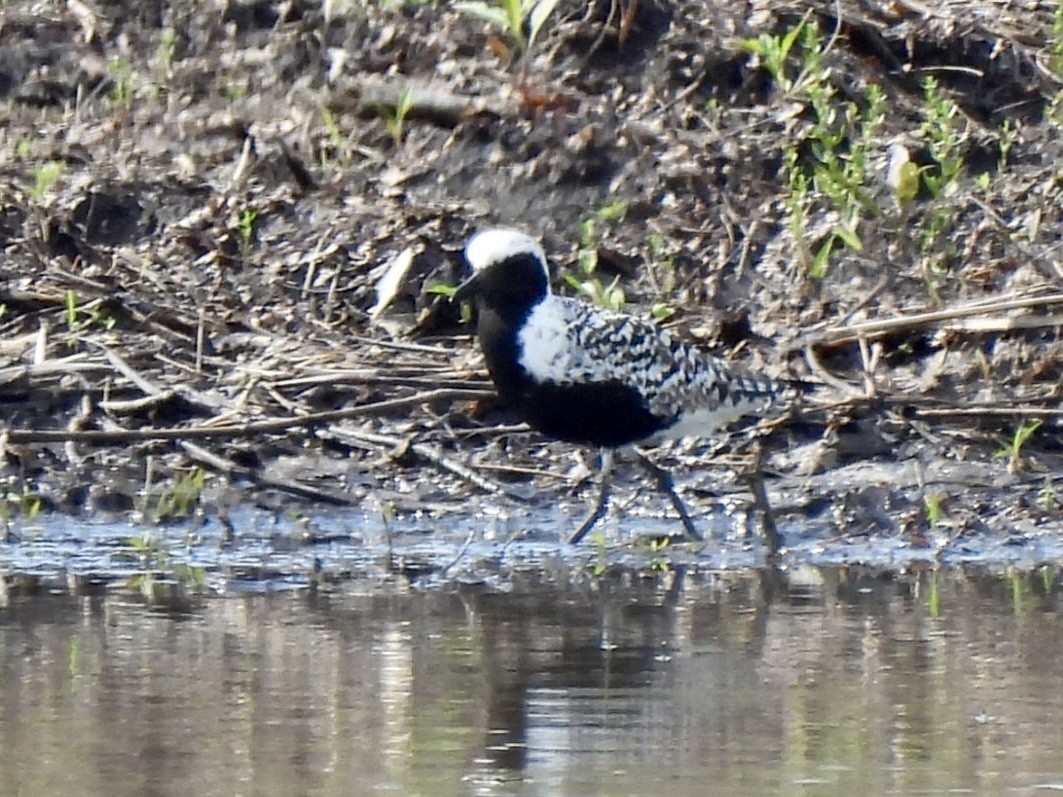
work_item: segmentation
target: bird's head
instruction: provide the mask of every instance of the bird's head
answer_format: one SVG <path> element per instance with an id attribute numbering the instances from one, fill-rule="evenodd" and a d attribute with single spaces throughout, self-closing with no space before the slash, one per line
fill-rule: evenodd
<path id="1" fill-rule="evenodd" d="M 536 239 L 514 229 L 501 228 L 484 230 L 473 235 L 466 244 L 464 256 L 473 273 L 457 289 L 452 298 L 455 302 L 477 298 L 482 305 L 502 311 L 532 306 L 549 294 L 549 271 L 545 252 Z"/>

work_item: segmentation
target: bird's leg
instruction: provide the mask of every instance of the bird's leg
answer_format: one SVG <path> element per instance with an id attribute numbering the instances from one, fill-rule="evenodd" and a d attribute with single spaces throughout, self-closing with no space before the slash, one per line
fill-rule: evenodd
<path id="1" fill-rule="evenodd" d="M 754 507 L 761 511 L 761 530 L 768 547 L 768 556 L 770 560 L 778 555 L 783 543 L 783 539 L 777 528 L 764 484 L 762 469 L 763 449 L 758 441 L 753 448 L 753 460 L 749 469 L 743 476 L 744 480 L 748 483 L 754 500 Z"/>
<path id="2" fill-rule="evenodd" d="M 640 449 L 635 446 L 634 450 L 640 463 L 654 478 L 659 489 L 666 494 L 678 513 L 688 535 L 695 540 L 703 540 L 702 536 L 696 528 L 685 504 L 675 490 L 674 481 L 670 472 L 653 462 L 651 458 Z"/>
<path id="3" fill-rule="evenodd" d="M 608 506 L 610 495 L 610 475 L 614 460 L 614 450 L 609 448 L 600 450 L 600 468 L 601 472 L 599 492 L 595 506 L 591 513 L 583 522 L 574 534 L 569 538 L 569 544 L 577 544 L 603 516 Z"/>

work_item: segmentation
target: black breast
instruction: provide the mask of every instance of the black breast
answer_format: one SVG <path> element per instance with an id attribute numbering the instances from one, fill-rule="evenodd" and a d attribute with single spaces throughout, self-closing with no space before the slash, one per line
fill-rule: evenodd
<path id="1" fill-rule="evenodd" d="M 639 442 L 668 427 L 673 419 L 657 417 L 648 410 L 642 393 L 618 381 L 566 384 L 540 383 L 530 378 L 519 362 L 520 350 L 517 337 L 530 309 L 526 307 L 518 309 L 511 304 L 495 306 L 480 302 L 477 334 L 493 381 L 501 399 L 516 410 L 530 426 L 548 436 L 560 440 L 604 447 L 615 447 Z"/>

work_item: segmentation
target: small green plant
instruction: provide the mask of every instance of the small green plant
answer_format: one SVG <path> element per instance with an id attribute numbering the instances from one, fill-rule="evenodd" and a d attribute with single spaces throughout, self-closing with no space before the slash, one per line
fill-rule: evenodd
<path id="1" fill-rule="evenodd" d="M 35 520 L 40 511 L 41 504 L 40 501 L 40 496 L 33 493 L 22 493 L 18 498 L 18 505 L 22 512 L 22 518 L 31 523 Z"/>
<path id="2" fill-rule="evenodd" d="M 1043 509 L 1047 511 L 1055 511 L 1059 509 L 1061 505 L 1060 499 L 1055 490 L 1051 480 L 1047 480 L 1039 492 L 1037 498 L 1037 504 Z"/>
<path id="3" fill-rule="evenodd" d="M 38 515 L 42 507 L 40 496 L 28 491 L 16 492 L 11 489 L 0 495 L 0 523 L 4 528 L 6 536 L 10 534 L 12 521 L 16 518 L 29 522 L 33 521 Z"/>
<path id="4" fill-rule="evenodd" d="M 444 283 L 435 283 L 425 288 L 428 294 L 441 296 L 448 299 L 452 298 L 457 291 L 457 287 Z"/>
<path id="5" fill-rule="evenodd" d="M 202 586 L 205 581 L 206 569 L 201 566 L 191 565 L 184 563 L 178 563 L 173 568 L 171 574 L 174 579 L 182 584 L 191 584 L 197 586 Z"/>
<path id="6" fill-rule="evenodd" d="M 940 524 L 946 519 L 947 515 L 946 509 L 947 495 L 940 491 L 931 492 L 925 493 L 923 497 L 925 515 L 928 525 L 932 527 Z"/>
<path id="7" fill-rule="evenodd" d="M 246 208 L 240 214 L 237 225 L 237 230 L 239 238 L 241 255 L 245 257 L 251 252 L 254 243 L 255 227 L 258 215 L 257 212 L 250 208 Z"/>
<path id="8" fill-rule="evenodd" d="M 63 320 L 70 332 L 76 332 L 86 327 L 92 326 L 108 330 L 112 329 L 117 323 L 116 318 L 104 309 L 99 301 L 93 301 L 85 305 L 80 303 L 76 292 L 72 289 L 68 289 L 64 292 L 63 307 Z"/>
<path id="9" fill-rule="evenodd" d="M 1001 447 L 996 451 L 994 456 L 1001 458 L 1007 458 L 1009 471 L 1016 473 L 1024 471 L 1029 469 L 1029 465 L 1023 454 L 1023 449 L 1042 424 L 1042 420 L 1022 421 L 1015 429 L 1010 439 L 1002 441 Z"/>
<path id="10" fill-rule="evenodd" d="M 435 283 L 426 288 L 427 294 L 441 296 L 449 300 L 453 297 L 457 290 L 456 286 L 452 286 L 445 283 Z M 466 324 L 470 322 L 472 317 L 472 311 L 471 304 L 467 302 L 462 302 L 459 319 L 461 324 Z"/>
<path id="11" fill-rule="evenodd" d="M 653 319 L 657 321 L 664 321 L 674 316 L 676 312 L 676 308 L 668 303 L 658 302 L 651 306 L 650 314 Z"/>
<path id="12" fill-rule="evenodd" d="M 929 617 L 940 617 L 942 612 L 939 583 L 935 573 L 930 573 L 927 588 L 927 609 Z"/>
<path id="13" fill-rule="evenodd" d="M 156 600 L 160 598 L 159 588 L 163 587 L 163 594 L 170 599 L 181 594 L 185 585 L 202 585 L 205 579 L 205 568 L 184 563 L 178 563 L 171 568 L 169 573 L 161 574 L 157 572 L 169 566 L 170 556 L 159 537 L 149 531 L 144 531 L 141 535 L 127 538 L 125 543 L 131 550 L 132 555 L 139 560 L 143 570 L 130 578 L 126 583 L 127 589 L 140 593 L 145 599 Z"/>
<path id="14" fill-rule="evenodd" d="M 503 29 L 513 42 L 519 52 L 525 52 L 532 46 L 545 23 L 558 4 L 560 0 L 496 0 L 496 2 L 487 2 L 483 0 L 473 0 L 469 2 L 457 2 L 452 6 L 458 10 L 473 15 Z"/>
<path id="15" fill-rule="evenodd" d="M 898 207 L 903 210 L 915 199 L 919 192 L 920 174 L 918 166 L 911 160 L 908 148 L 901 144 L 895 143 L 889 148 L 889 158 L 887 182 L 893 193 L 893 197 Z"/>
<path id="16" fill-rule="evenodd" d="M 811 10 L 806 13 L 798 24 L 781 36 L 763 32 L 756 38 L 742 39 L 739 43 L 741 47 L 757 57 L 761 64 L 771 75 L 774 81 L 784 93 L 790 93 L 797 85 L 798 79 L 790 76 L 790 56 L 796 42 L 806 32 Z"/>
<path id="17" fill-rule="evenodd" d="M 408 88 L 402 92 L 390 114 L 385 119 L 385 125 L 396 146 L 401 144 L 405 136 L 405 122 L 414 105 L 414 99 L 412 90 Z"/>
<path id="18" fill-rule="evenodd" d="M 963 152 L 968 136 L 965 126 L 961 126 L 963 117 L 958 105 L 941 90 L 939 82 L 932 76 L 927 76 L 923 81 L 924 103 L 927 112 L 921 128 L 928 145 L 930 156 L 937 166 L 923 171 L 923 183 L 934 198 L 955 190 L 957 179 L 963 167 Z"/>
<path id="19" fill-rule="evenodd" d="M 128 62 L 121 58 L 113 58 L 107 66 L 111 76 L 111 84 L 110 95 L 113 102 L 124 108 L 130 108 L 134 97 L 134 87 L 132 70 Z"/>
<path id="20" fill-rule="evenodd" d="M 348 165 L 350 158 L 348 143 L 335 116 L 327 106 L 321 105 L 320 111 L 331 150 L 322 147 L 321 154 L 321 166 L 328 166 L 331 158 L 335 158 L 342 167 Z"/>
<path id="21" fill-rule="evenodd" d="M 164 566 L 169 556 L 163 547 L 160 539 L 150 531 L 145 530 L 142 535 L 126 538 L 126 544 L 132 551 L 135 556 L 140 559 L 143 565 L 147 567 Z"/>
<path id="22" fill-rule="evenodd" d="M 573 289 L 587 296 L 597 305 L 613 311 L 622 311 L 626 303 L 626 297 L 617 277 L 606 286 L 596 274 L 598 263 L 598 239 L 596 225 L 594 219 L 585 219 L 580 226 L 580 245 L 577 253 L 578 275 L 564 274 L 564 280 Z"/>
<path id="23" fill-rule="evenodd" d="M 1008 162 L 1010 153 L 1019 136 L 1017 123 L 1010 119 L 1005 119 L 1001 124 L 998 134 L 998 144 L 999 150 L 998 165 L 998 169 L 1001 173 L 1006 169 Z"/>
<path id="24" fill-rule="evenodd" d="M 159 43 L 156 54 L 156 59 L 159 71 L 163 76 L 168 77 L 172 76 L 174 55 L 175 55 L 177 39 L 174 29 L 168 28 L 163 30 L 160 36 Z"/>
<path id="25" fill-rule="evenodd" d="M 619 276 L 608 285 L 604 285 L 600 280 L 594 279 L 588 280 L 583 283 L 581 288 L 591 301 L 605 309 L 615 312 L 622 312 L 626 304 L 626 296 L 622 288 L 619 284 Z"/>
<path id="26" fill-rule="evenodd" d="M 671 562 L 667 553 L 672 541 L 667 537 L 661 538 L 654 538 L 649 540 L 649 549 L 652 555 L 650 567 L 652 571 L 663 572 L 669 572 L 671 569 Z"/>
<path id="27" fill-rule="evenodd" d="M 918 227 L 916 237 L 919 244 L 919 264 L 928 293 L 938 302 L 940 298 L 940 288 L 949 271 L 949 263 L 956 257 L 957 248 L 955 242 L 947 232 L 954 227 L 956 211 L 950 204 L 938 203 L 928 209 L 922 222 Z"/>
<path id="28" fill-rule="evenodd" d="M 125 538 L 125 543 L 131 550 L 132 556 L 140 561 L 140 566 L 145 568 L 145 572 L 138 573 L 125 582 L 125 588 L 150 598 L 154 590 L 156 577 L 152 571 L 158 567 L 164 567 L 169 559 L 169 555 L 160 540 L 150 531 L 143 531 L 140 536 Z"/>
<path id="29" fill-rule="evenodd" d="M 667 252 L 664 237 L 657 233 L 651 233 L 647 240 L 647 248 L 650 254 L 648 273 L 658 298 L 671 296 L 676 287 L 677 281 L 674 254 Z M 650 314 L 655 320 L 663 321 L 673 316 L 677 312 L 674 306 L 662 300 L 654 303 L 651 308 Z"/>
<path id="30" fill-rule="evenodd" d="M 812 277 L 821 278 L 827 274 L 830 259 L 837 251 L 863 251 L 860 228 L 865 218 L 879 216 L 881 211 L 865 187 L 874 180 L 871 166 L 885 120 L 885 93 L 879 85 L 868 85 L 862 103 L 838 103 L 833 73 L 825 58 L 828 45 L 808 12 L 795 27 L 780 35 L 765 34 L 740 42 L 756 58 L 788 99 L 808 106 L 812 121 L 805 138 L 806 147 L 789 147 L 783 155 L 783 174 L 788 187 L 786 204 L 790 219 L 790 228 L 801 262 Z M 831 213 L 828 230 L 811 251 L 807 238 L 810 217 Z"/>
<path id="31" fill-rule="evenodd" d="M 207 476 L 206 472 L 198 467 L 191 472 L 175 478 L 170 488 L 160 495 L 153 514 L 153 518 L 156 523 L 183 519 L 192 515 L 198 506 Z"/>
<path id="32" fill-rule="evenodd" d="M 14 150 L 14 157 L 19 160 L 28 160 L 31 158 L 33 151 L 32 141 L 28 139 L 22 138 L 17 141 Z"/>
<path id="33" fill-rule="evenodd" d="M 591 567 L 591 574 L 596 578 L 600 577 L 606 573 L 609 565 L 607 556 L 608 551 L 605 534 L 600 531 L 590 533 L 589 540 L 594 546 L 595 550 L 595 562 Z"/>
<path id="34" fill-rule="evenodd" d="M 1052 26 L 1046 47 L 1048 68 L 1058 79 L 1063 78 L 1063 3 L 1058 2 L 1054 5 Z M 1051 97 L 1045 112 L 1045 118 L 1057 126 L 1063 124 L 1063 91 L 1057 90 Z"/>
<path id="35" fill-rule="evenodd" d="M 108 331 L 114 328 L 117 323 L 117 319 L 112 314 L 105 312 L 98 306 L 92 309 L 89 315 L 89 323 Z"/>
<path id="36" fill-rule="evenodd" d="M 222 82 L 221 90 L 222 96 L 230 100 L 239 100 L 245 98 L 249 92 L 249 88 L 246 80 L 234 75 L 227 75 Z"/>
<path id="37" fill-rule="evenodd" d="M 1047 49 L 1049 55 L 1048 68 L 1059 78 L 1063 78 L 1063 3 L 1056 2 L 1053 11 L 1053 19 Z"/>
<path id="38" fill-rule="evenodd" d="M 1011 593 L 1013 611 L 1017 614 L 1022 613 L 1025 609 L 1025 605 L 1027 601 L 1027 597 L 1030 591 L 1025 574 L 1015 568 L 1009 568 L 1007 572 L 1006 577 Z"/>
<path id="39" fill-rule="evenodd" d="M 34 175 L 34 185 L 30 190 L 30 194 L 32 198 L 38 201 L 42 200 L 44 196 L 57 181 L 62 174 L 64 166 L 62 162 L 58 161 L 47 161 L 36 168 Z"/>
<path id="40" fill-rule="evenodd" d="M 64 296 L 64 316 L 67 327 L 72 331 L 76 330 L 79 325 L 77 297 L 75 291 L 71 289 L 66 289 Z"/>
<path id="41" fill-rule="evenodd" d="M 607 223 L 622 221 L 627 211 L 629 203 L 626 200 L 618 199 L 607 203 L 599 208 L 596 214 L 598 218 Z"/>

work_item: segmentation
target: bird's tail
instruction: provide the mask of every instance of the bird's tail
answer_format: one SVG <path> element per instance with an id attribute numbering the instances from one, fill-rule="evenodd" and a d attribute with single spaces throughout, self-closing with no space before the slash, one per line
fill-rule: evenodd
<path id="1" fill-rule="evenodd" d="M 747 403 L 765 408 L 776 407 L 787 407 L 799 403 L 803 396 L 812 391 L 815 386 L 802 380 L 777 379 L 760 374 L 732 373 L 728 382 L 727 389 L 732 395 L 732 400 Z"/>

